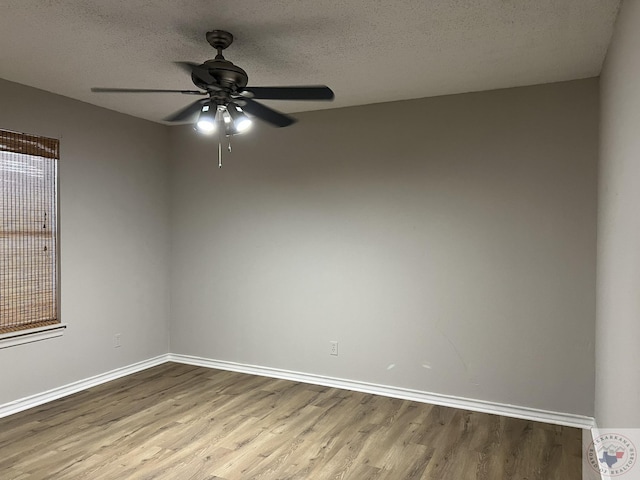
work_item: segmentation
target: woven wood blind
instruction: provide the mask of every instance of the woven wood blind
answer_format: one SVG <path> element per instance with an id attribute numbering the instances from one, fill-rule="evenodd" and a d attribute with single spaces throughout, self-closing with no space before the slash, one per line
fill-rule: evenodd
<path id="1" fill-rule="evenodd" d="M 59 140 L 0 130 L 0 334 L 59 323 L 58 315 L 57 272 L 57 176 L 59 156 Z"/>

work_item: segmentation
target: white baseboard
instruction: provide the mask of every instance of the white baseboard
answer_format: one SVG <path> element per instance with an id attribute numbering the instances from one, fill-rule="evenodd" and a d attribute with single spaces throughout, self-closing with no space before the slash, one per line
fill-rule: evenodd
<path id="1" fill-rule="evenodd" d="M 7 403 L 0 406 L 0 418 L 41 405 L 46 403 L 87 389 L 143 370 L 151 367 L 159 365 L 168 361 L 168 355 L 164 354 L 156 357 L 123 367 L 79 381 L 73 382 L 69 384 Z"/>
<path id="2" fill-rule="evenodd" d="M 0 418 L 29 409 L 78 392 L 169 361 L 179 363 L 282 379 L 337 388 L 462 409 L 523 419 L 591 430 L 595 425 L 593 417 L 542 410 L 521 406 L 511 405 L 395 387 L 279 369 L 170 353 L 159 356 L 56 388 L 11 402 L 0 405 Z"/>
<path id="3" fill-rule="evenodd" d="M 275 378 L 283 379 L 349 390 L 426 403 L 516 418 L 585 429 L 590 429 L 595 425 L 592 417 L 543 410 L 520 406 L 504 404 L 460 397 L 439 394 L 397 387 L 388 386 L 311 374 L 266 367 L 209 359 L 200 357 L 176 354 L 168 354 L 168 361 Z"/>

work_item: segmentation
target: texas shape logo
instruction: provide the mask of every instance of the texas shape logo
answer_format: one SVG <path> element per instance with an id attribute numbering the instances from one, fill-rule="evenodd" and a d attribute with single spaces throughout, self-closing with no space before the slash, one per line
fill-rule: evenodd
<path id="1" fill-rule="evenodd" d="M 637 452 L 635 446 L 630 439 L 623 435 L 615 433 L 608 433 L 596 437 L 587 449 L 587 456 L 589 463 L 593 469 L 603 474 L 610 476 L 620 476 L 629 472 L 633 467 L 636 461 Z"/>

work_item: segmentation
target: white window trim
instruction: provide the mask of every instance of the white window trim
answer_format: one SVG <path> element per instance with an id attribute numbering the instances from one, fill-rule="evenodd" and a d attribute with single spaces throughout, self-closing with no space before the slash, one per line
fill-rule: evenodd
<path id="1" fill-rule="evenodd" d="M 51 325 L 2 334 L 0 336 L 0 349 L 16 346 L 62 336 L 67 326 L 66 324 L 59 323 L 57 324 Z"/>

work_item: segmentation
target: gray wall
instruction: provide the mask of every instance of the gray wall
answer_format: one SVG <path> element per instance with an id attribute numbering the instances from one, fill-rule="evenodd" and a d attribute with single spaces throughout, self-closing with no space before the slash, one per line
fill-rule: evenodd
<path id="1" fill-rule="evenodd" d="M 640 57 L 640 2 L 626 1 L 620 11 L 614 36 L 603 71 L 601 97 L 601 154 L 599 191 L 598 246 L 598 268 L 596 378 L 596 419 L 599 426 L 612 428 L 629 427 L 640 427 L 640 165 Z"/>
<path id="2" fill-rule="evenodd" d="M 8 82 L 0 82 L 0 127 L 61 138 L 62 319 L 70 326 L 63 337 L 0 350 L 0 363 L 15 366 L 0 373 L 0 404 L 168 352 L 169 266 L 171 270 L 171 352 L 180 353 L 587 415 L 593 414 L 595 235 L 598 81 L 593 80 L 299 114 L 300 124 L 280 130 L 258 125 L 251 134 L 237 140 L 221 171 L 217 169 L 213 141 L 196 136 L 189 127 L 171 129 Z M 340 356 L 328 356 L 328 340 L 340 341 Z M 113 334 L 122 333 L 123 347 L 113 349 Z"/>
<path id="3" fill-rule="evenodd" d="M 0 350 L 0 404 L 63 385 L 165 353 L 168 347 L 168 259 L 169 255 L 168 178 L 168 131 L 166 127 L 9 82 L 0 80 L 0 128 L 61 138 L 60 184 L 61 246 L 61 319 L 69 326 L 63 337 Z M 122 334 L 122 348 L 113 348 L 114 333 Z"/>
<path id="4" fill-rule="evenodd" d="M 197 137 L 188 126 L 171 130 L 172 163 L 171 352 L 586 415 L 593 415 L 597 158 L 598 148 L 598 80 L 591 80 L 298 114 L 300 123 L 286 130 L 259 125 L 248 135 L 237 140 L 221 171 L 217 169 L 215 142 Z M 328 341 L 340 341 L 340 356 L 329 357 Z"/>

